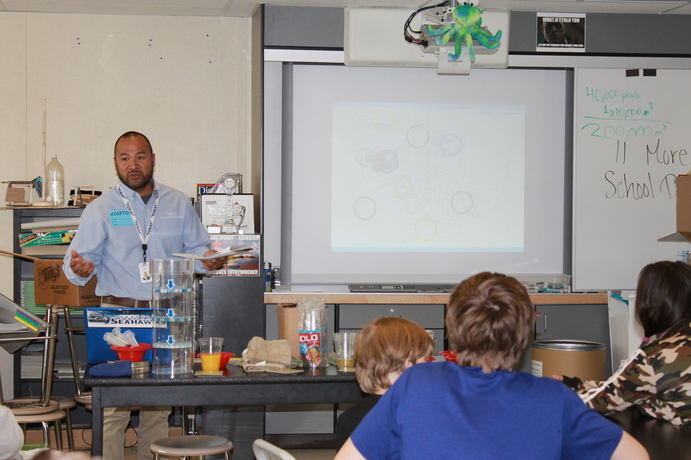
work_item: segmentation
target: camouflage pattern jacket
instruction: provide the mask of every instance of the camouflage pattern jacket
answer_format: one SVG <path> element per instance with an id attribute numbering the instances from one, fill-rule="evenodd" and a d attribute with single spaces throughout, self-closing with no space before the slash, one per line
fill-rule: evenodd
<path id="1" fill-rule="evenodd" d="M 686 429 L 691 429 L 691 321 L 683 320 L 661 334 L 651 337 L 649 341 L 642 343 L 637 352 L 624 363 L 614 375 L 604 382 L 585 381 L 580 384 L 578 390 L 580 396 L 587 405 L 603 413 L 622 411 L 634 404 L 651 417 L 666 420 L 677 426 L 682 426 Z"/>

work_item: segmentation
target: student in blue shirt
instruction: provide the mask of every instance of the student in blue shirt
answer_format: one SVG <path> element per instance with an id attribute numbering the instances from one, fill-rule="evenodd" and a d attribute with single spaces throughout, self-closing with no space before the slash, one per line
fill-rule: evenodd
<path id="1" fill-rule="evenodd" d="M 118 180 L 116 186 L 89 204 L 82 214 L 78 230 L 64 259 L 63 269 L 67 277 L 74 285 L 85 285 L 95 274 L 97 278 L 96 294 L 102 298 L 101 304 L 131 307 L 148 307 L 152 292 L 148 260 L 171 258 L 173 253 L 213 254 L 207 233 L 191 205 L 189 198 L 182 193 L 153 180 L 155 156 L 147 136 L 130 130 L 118 137 L 114 149 L 114 162 Z M 104 458 L 111 460 L 123 460 L 124 432 L 130 419 L 130 408 L 104 408 Z M 148 446 L 153 442 L 168 435 L 168 418 L 171 408 L 143 408 L 140 413 L 140 440 L 138 451 L 138 459 L 153 458 Z M 225 258 L 203 260 L 199 268 L 210 270 L 222 268 Z"/>
<path id="2" fill-rule="evenodd" d="M 618 426 L 584 405 L 578 396 L 556 380 L 511 371 L 526 347 L 535 319 L 535 311 L 526 290 L 516 279 L 500 274 L 484 272 L 467 279 L 458 286 L 451 296 L 446 315 L 446 327 L 451 348 L 457 352 L 457 362 L 438 362 L 419 364 L 405 371 L 362 421 L 337 455 L 336 459 L 513 459 L 648 459 L 645 449 Z"/>

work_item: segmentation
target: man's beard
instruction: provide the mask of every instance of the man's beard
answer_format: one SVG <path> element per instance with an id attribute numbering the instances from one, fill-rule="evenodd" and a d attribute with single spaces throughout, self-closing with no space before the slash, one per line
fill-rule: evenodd
<path id="1" fill-rule="evenodd" d="M 124 176 L 117 172 L 119 179 L 127 186 L 134 191 L 138 191 L 142 189 L 148 185 L 151 181 L 153 176 L 153 169 L 150 174 L 146 175 L 140 172 L 136 177 L 129 177 L 126 175 Z"/>

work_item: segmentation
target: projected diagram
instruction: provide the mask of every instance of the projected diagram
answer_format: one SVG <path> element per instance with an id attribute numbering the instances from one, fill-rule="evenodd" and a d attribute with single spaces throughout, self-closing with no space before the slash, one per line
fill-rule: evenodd
<path id="1" fill-rule="evenodd" d="M 524 244 L 525 113 L 523 107 L 504 107 L 440 105 L 362 104 L 335 104 L 333 112 L 331 247 L 336 251 L 521 251 Z"/>

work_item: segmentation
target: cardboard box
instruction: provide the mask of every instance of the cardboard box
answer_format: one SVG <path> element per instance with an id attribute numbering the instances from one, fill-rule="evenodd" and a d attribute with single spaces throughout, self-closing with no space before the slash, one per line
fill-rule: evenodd
<path id="1" fill-rule="evenodd" d="M 198 196 L 209 193 L 215 184 L 213 183 L 198 183 L 197 186 L 197 196 Z"/>
<path id="2" fill-rule="evenodd" d="M 9 184 L 6 190 L 5 200 L 8 205 L 17 204 L 28 204 L 30 195 L 30 186 L 24 186 Z"/>
<path id="3" fill-rule="evenodd" d="M 62 270 L 63 259 L 36 259 L 34 264 L 35 298 L 36 304 L 53 304 L 71 306 L 95 306 L 100 305 L 100 297 L 95 295 L 96 279 L 95 275 L 85 286 L 78 286 L 73 284 L 67 279 Z"/>
<path id="4" fill-rule="evenodd" d="M 658 239 L 658 241 L 665 242 L 683 242 L 687 241 L 691 242 L 691 175 L 678 175 L 676 186 L 677 193 L 676 210 L 676 232 Z"/>
<path id="5" fill-rule="evenodd" d="M 291 354 L 294 358 L 300 359 L 298 328 L 299 318 L 298 309 L 296 304 L 277 304 L 278 330 L 279 338 L 287 340 L 290 344 Z"/>
<path id="6" fill-rule="evenodd" d="M 679 232 L 691 232 L 691 175 L 679 175 L 677 179 L 677 206 L 676 210 L 677 230 Z"/>
<path id="7" fill-rule="evenodd" d="M 91 364 L 119 360 L 116 352 L 110 349 L 110 345 L 103 338 L 105 333 L 112 332 L 115 327 L 119 327 L 122 333 L 128 330 L 132 331 L 138 343 L 153 344 L 153 309 L 146 308 L 106 307 L 84 308 L 84 319 L 87 350 L 87 362 Z M 148 350 L 143 357 L 144 361 L 152 361 L 152 350 Z"/>

